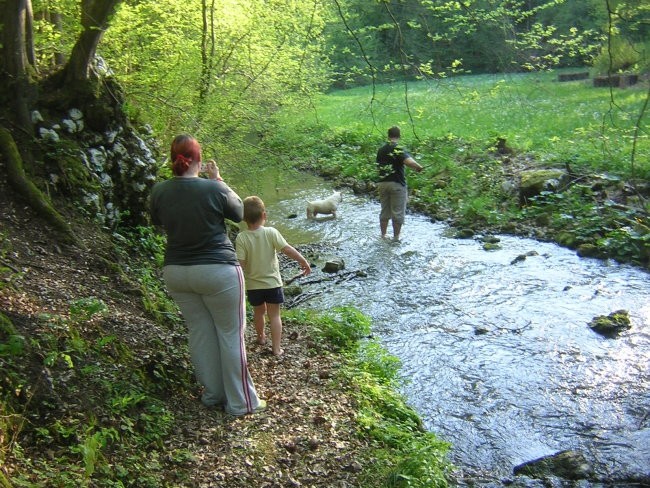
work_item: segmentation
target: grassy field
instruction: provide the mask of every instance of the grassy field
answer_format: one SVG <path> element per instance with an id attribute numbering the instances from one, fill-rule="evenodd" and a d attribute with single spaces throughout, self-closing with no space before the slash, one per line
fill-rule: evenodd
<path id="1" fill-rule="evenodd" d="M 402 126 L 404 142 L 412 148 L 421 140 L 448 137 L 490 142 L 499 137 L 505 138 L 509 146 L 520 152 L 532 152 L 539 158 L 549 160 L 570 160 L 597 170 L 628 174 L 631 169 L 634 133 L 645 103 L 648 88 L 646 83 L 624 89 L 594 88 L 592 79 L 568 82 L 557 82 L 558 72 L 467 76 L 441 80 L 371 86 L 331 92 L 317 100 L 309 113 L 290 119 L 303 125 L 311 119 L 333 130 L 375 135 L 380 141 L 390 125 Z M 641 121 L 636 141 L 633 169 L 641 175 L 650 172 L 650 107 Z"/>

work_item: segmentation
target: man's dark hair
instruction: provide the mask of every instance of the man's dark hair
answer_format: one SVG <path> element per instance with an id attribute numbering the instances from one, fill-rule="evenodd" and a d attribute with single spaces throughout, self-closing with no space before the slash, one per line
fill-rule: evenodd
<path id="1" fill-rule="evenodd" d="M 398 126 L 394 126 L 388 129 L 388 138 L 400 138 L 401 136 L 400 128 Z"/>

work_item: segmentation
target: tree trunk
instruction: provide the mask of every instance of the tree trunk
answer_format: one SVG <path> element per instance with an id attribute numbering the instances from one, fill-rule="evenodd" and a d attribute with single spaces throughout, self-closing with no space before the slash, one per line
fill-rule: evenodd
<path id="1" fill-rule="evenodd" d="M 6 106 L 10 108 L 10 112 L 19 129 L 31 135 L 31 120 L 29 114 L 30 76 L 30 65 L 29 60 L 34 58 L 33 52 L 28 53 L 28 41 L 31 45 L 32 36 L 26 34 L 26 27 L 32 25 L 30 0 L 5 0 L 4 5 L 2 33 L 2 48 L 0 85 Z"/>
<path id="2" fill-rule="evenodd" d="M 3 156 L 6 166 L 8 182 L 27 202 L 33 209 L 60 233 L 64 241 L 68 243 L 77 243 L 76 239 L 69 225 L 55 209 L 45 196 L 26 176 L 23 168 L 22 159 L 15 142 L 10 132 L 3 127 L 0 127 L 0 152 Z"/>
<path id="3" fill-rule="evenodd" d="M 26 74 L 27 56 L 25 42 L 25 35 L 26 17 L 29 11 L 27 7 L 28 0 L 5 0 L 4 5 L 2 33 L 3 37 L 3 69 L 9 76 L 14 75 Z"/>
<path id="4" fill-rule="evenodd" d="M 108 26 L 110 18 L 121 1 L 122 0 L 84 0 L 82 3 L 82 16 L 81 23 L 84 30 L 77 40 L 72 50 L 68 63 L 66 67 L 65 84 L 71 84 L 74 86 L 81 82 L 86 82 L 92 77 L 91 65 L 96 53 L 96 50 L 105 30 Z"/>
<path id="5" fill-rule="evenodd" d="M 34 42 L 33 21 L 33 12 L 31 0 L 25 0 L 25 22 L 24 26 L 25 46 L 25 53 L 27 61 L 35 70 L 36 68 L 36 59 Z"/>
<path id="6" fill-rule="evenodd" d="M 52 12 L 50 16 L 52 25 L 53 24 L 56 31 L 62 34 L 63 32 L 63 24 L 62 15 L 57 12 Z M 57 50 L 54 54 L 54 62 L 55 66 L 60 67 L 64 67 L 66 60 L 66 58 L 64 53 L 57 49 Z"/>

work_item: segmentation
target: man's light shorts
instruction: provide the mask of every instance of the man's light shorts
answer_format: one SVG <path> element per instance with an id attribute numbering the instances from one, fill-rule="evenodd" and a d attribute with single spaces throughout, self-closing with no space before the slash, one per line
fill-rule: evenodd
<path id="1" fill-rule="evenodd" d="M 380 220 L 387 220 L 391 219 L 397 223 L 404 223 L 408 194 L 407 187 L 395 182 L 378 182 L 378 191 L 381 204 Z"/>

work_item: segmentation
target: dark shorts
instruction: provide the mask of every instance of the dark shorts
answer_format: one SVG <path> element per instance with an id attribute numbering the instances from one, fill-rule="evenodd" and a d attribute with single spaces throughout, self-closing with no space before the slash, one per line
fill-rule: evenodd
<path id="1" fill-rule="evenodd" d="M 266 289 L 256 289 L 247 291 L 247 297 L 250 305 L 254 306 L 258 306 L 264 303 L 280 304 L 284 302 L 284 296 L 282 287 L 276 287 L 278 288 Z"/>

